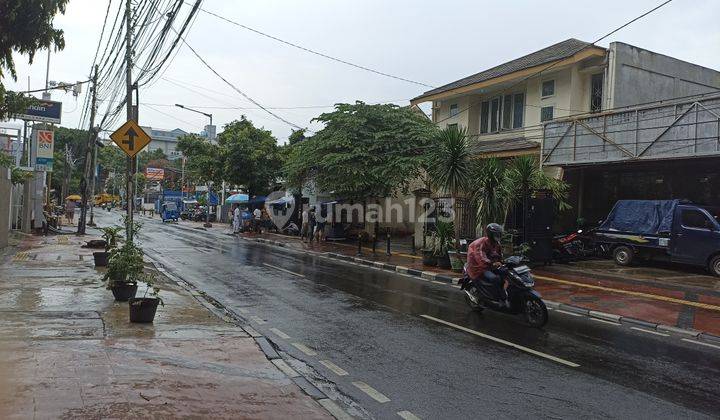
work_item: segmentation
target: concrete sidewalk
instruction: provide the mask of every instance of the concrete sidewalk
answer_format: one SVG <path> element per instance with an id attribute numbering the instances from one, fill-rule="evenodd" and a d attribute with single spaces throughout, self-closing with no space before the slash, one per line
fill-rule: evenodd
<path id="1" fill-rule="evenodd" d="M 624 317 L 631 321 L 637 320 L 649 325 L 680 328 L 691 334 L 705 332 L 720 339 L 720 292 L 717 288 L 717 279 L 697 273 L 684 274 L 678 271 L 674 277 L 671 271 L 648 268 L 638 268 L 633 271 L 619 272 L 598 261 L 588 266 L 578 265 L 559 265 L 535 267 L 533 271 L 536 279 L 536 288 L 546 300 L 566 305 L 568 309 L 586 313 L 595 311 Z M 378 249 L 374 255 L 369 248 L 362 248 L 362 256 L 357 256 L 357 246 L 352 244 L 327 242 L 307 244 L 294 237 L 275 234 L 256 234 L 249 233 L 241 235 L 246 239 L 267 241 L 297 251 L 322 253 L 395 271 L 412 274 L 430 280 L 450 283 L 459 277 L 459 273 L 422 265 L 422 256 L 393 251 L 391 256 L 385 255 L 384 249 Z"/>
<path id="2" fill-rule="evenodd" d="M 131 324 L 128 320 L 128 303 L 115 302 L 100 280 L 102 273 L 93 266 L 92 251 L 79 246 L 91 237 L 80 238 L 69 235 L 41 237 L 22 235 L 0 255 L 0 352 L 0 418 L 175 418 L 179 417 L 222 418 L 331 418 L 321 405 L 267 359 L 254 339 L 228 319 L 223 320 L 211 312 L 191 293 L 163 276 L 159 281 L 165 306 L 159 308 L 154 324 Z M 138 295 L 145 291 L 141 284 Z"/>

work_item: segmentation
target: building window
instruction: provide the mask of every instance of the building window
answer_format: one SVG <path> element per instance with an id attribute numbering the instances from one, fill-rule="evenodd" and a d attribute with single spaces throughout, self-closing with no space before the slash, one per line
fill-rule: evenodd
<path id="1" fill-rule="evenodd" d="M 524 93 L 519 93 L 514 95 L 513 114 L 513 128 L 520 128 L 523 126 L 524 108 Z"/>
<path id="2" fill-rule="evenodd" d="M 542 83 L 542 88 L 541 95 L 542 97 L 546 97 L 553 96 L 555 93 L 555 81 L 553 80 L 547 80 Z"/>
<path id="3" fill-rule="evenodd" d="M 489 125 L 489 110 L 490 106 L 488 101 L 481 102 L 480 119 L 480 133 L 488 133 Z"/>
<path id="4" fill-rule="evenodd" d="M 447 124 L 446 128 L 449 129 L 453 129 L 457 130 L 458 128 L 458 124 L 456 123 L 452 123 L 454 124 Z"/>
<path id="5" fill-rule="evenodd" d="M 602 73 L 592 75 L 591 80 L 590 110 L 592 112 L 598 112 L 602 110 L 603 85 L 604 77 Z"/>
<path id="6" fill-rule="evenodd" d="M 458 104 L 451 104 L 449 108 L 450 117 L 458 116 L 459 112 Z"/>
<path id="7" fill-rule="evenodd" d="M 513 97 L 512 95 L 505 95 L 503 99 L 503 104 L 502 129 L 508 129 L 512 128 L 512 113 L 513 107 L 512 103 Z"/>
<path id="8" fill-rule="evenodd" d="M 540 118 L 541 122 L 543 122 L 551 120 L 554 118 L 554 107 L 552 106 L 541 107 L 541 113 Z"/>
<path id="9" fill-rule="evenodd" d="M 498 131 L 499 127 L 501 108 L 501 102 L 499 97 L 491 100 L 490 121 L 490 132 L 494 132 Z"/>

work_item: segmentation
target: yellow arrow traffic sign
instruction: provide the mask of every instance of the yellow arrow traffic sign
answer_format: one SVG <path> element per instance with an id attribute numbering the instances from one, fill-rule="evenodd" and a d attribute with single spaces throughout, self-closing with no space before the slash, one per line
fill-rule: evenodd
<path id="1" fill-rule="evenodd" d="M 144 131 L 134 120 L 129 120 L 117 130 L 110 135 L 110 137 L 129 157 L 133 157 L 146 146 L 151 142 L 151 138 Z"/>

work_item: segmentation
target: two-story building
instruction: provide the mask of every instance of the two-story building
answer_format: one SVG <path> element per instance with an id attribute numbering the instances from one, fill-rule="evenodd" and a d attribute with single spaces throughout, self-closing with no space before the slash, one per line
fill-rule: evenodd
<path id="1" fill-rule="evenodd" d="M 432 103 L 432 120 L 441 127 L 455 124 L 467 128 L 478 156 L 493 156 L 504 157 L 525 154 L 539 154 L 544 124 L 555 119 L 714 91 L 720 87 L 720 75 L 717 71 L 619 42 L 611 43 L 608 49 L 576 39 L 569 39 L 426 92 L 412 100 L 411 104 Z"/>
<path id="2" fill-rule="evenodd" d="M 178 128 L 171 130 L 159 129 L 146 126 L 142 129 L 151 137 L 152 141 L 148 146 L 147 151 L 162 150 L 166 157 L 170 160 L 174 160 L 180 158 L 183 154 L 177 149 L 177 145 L 179 138 L 190 133 Z M 216 137 L 216 127 L 213 125 L 207 125 L 199 135 L 212 141 L 215 141 Z"/>

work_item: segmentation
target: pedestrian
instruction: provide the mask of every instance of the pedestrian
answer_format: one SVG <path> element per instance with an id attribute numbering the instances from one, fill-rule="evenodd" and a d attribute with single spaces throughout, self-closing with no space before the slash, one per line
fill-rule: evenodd
<path id="1" fill-rule="evenodd" d="M 75 201 L 71 200 L 67 200 L 65 209 L 66 215 L 66 217 L 71 225 L 74 224 L 74 216 L 76 204 Z"/>
<path id="2" fill-rule="evenodd" d="M 238 203 L 234 205 L 233 216 L 233 232 L 234 234 L 238 234 L 240 229 L 241 217 L 240 207 Z"/>
<path id="3" fill-rule="evenodd" d="M 261 226 L 261 222 L 262 212 L 260 208 L 256 208 L 253 212 L 253 221 L 255 228 L 256 233 L 262 233 Z"/>
<path id="4" fill-rule="evenodd" d="M 316 225 L 317 220 L 316 219 L 316 213 L 315 208 L 311 208 L 309 211 L 309 216 L 308 214 L 309 220 L 308 222 L 309 226 L 309 241 L 311 244 L 314 236 Z"/>
<path id="5" fill-rule="evenodd" d="M 315 238 L 318 243 L 320 243 L 320 241 L 325 239 L 325 233 L 324 235 L 325 229 L 327 216 L 327 212 L 324 206 L 321 205 L 321 209 L 320 212 L 319 217 L 316 218 L 317 222 L 316 225 Z"/>
<path id="6" fill-rule="evenodd" d="M 302 242 L 306 242 L 306 236 L 308 236 L 309 222 L 309 214 L 308 209 L 304 209 L 301 216 L 302 221 L 300 234 Z"/>

